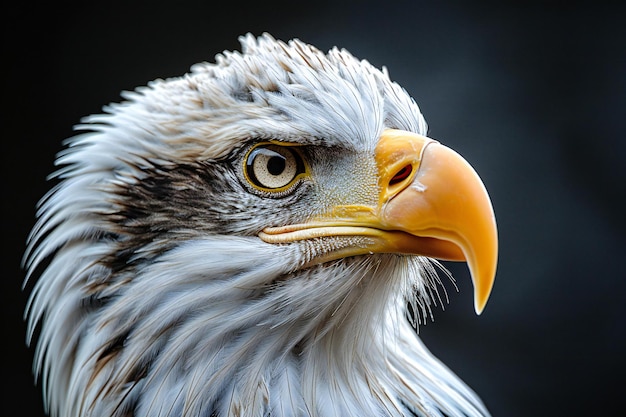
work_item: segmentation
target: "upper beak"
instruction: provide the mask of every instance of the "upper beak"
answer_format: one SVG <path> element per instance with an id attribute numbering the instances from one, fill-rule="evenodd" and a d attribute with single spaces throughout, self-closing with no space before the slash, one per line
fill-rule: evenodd
<path id="1" fill-rule="evenodd" d="M 384 227 L 403 231 L 420 238 L 431 238 L 432 242 L 417 239 L 412 241 L 414 248 L 402 248 L 408 251 L 445 260 L 465 260 L 468 264 L 474 286 L 474 302 L 477 315 L 482 312 L 487 302 L 494 282 L 498 255 L 497 230 L 493 208 L 487 192 L 477 173 L 459 154 L 431 139 L 409 132 L 388 129 L 382 136 L 376 150 L 376 157 L 380 172 L 381 206 L 378 217 Z M 412 175 L 402 178 L 410 168 Z"/>
<path id="2" fill-rule="evenodd" d="M 421 255 L 444 260 L 464 261 L 468 263 L 474 286 L 474 303 L 477 314 L 482 312 L 489 297 L 495 277 L 498 249 L 495 218 L 488 194 L 481 180 L 474 170 L 459 154 L 431 139 L 411 132 L 390 129 L 383 132 L 375 151 L 375 158 L 379 173 L 379 201 L 377 207 L 350 205 L 336 207 L 331 215 L 306 224 L 267 228 L 259 235 L 263 240 L 273 243 L 281 243 L 324 236 L 353 235 L 367 236 L 371 238 L 371 245 L 343 248 L 324 256 L 324 260 L 369 253 L 399 253 Z"/>

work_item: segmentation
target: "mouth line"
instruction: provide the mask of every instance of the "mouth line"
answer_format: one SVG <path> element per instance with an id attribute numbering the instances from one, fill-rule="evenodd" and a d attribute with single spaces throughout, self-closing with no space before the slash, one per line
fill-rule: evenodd
<path id="1" fill-rule="evenodd" d="M 398 231 L 385 230 L 361 224 L 348 224 L 337 222 L 335 223 L 319 223 L 297 224 L 275 227 L 269 227 L 262 230 L 258 235 L 263 241 L 274 244 L 287 243 L 325 237 L 348 236 L 358 236 L 380 238 L 391 233 L 405 233 Z"/>
<path id="2" fill-rule="evenodd" d="M 335 253 L 335 258 L 354 255 L 380 253 L 384 253 L 423 256 L 441 260 L 458 261 L 466 261 L 465 257 L 461 249 L 455 242 L 427 234 L 421 236 L 397 229 L 385 229 L 371 226 L 365 223 L 333 221 L 335 222 L 317 222 L 265 228 L 258 235 L 264 242 L 272 244 L 285 244 L 322 238 L 341 237 L 359 237 L 368 238 L 368 243 L 361 242 L 355 246 L 345 247 Z"/>
<path id="3" fill-rule="evenodd" d="M 392 230 L 386 230 L 360 224 L 353 225 L 340 222 L 326 223 L 298 224 L 266 228 L 258 234 L 260 239 L 267 243 L 274 244 L 290 244 L 309 241 L 314 242 L 318 239 L 347 238 L 343 243 L 336 242 L 331 245 L 316 245 L 318 252 L 313 256 L 307 259 L 302 267 L 310 267 L 341 259 L 357 256 L 369 256 L 376 253 L 403 254 L 416 255 L 393 244 L 392 242 L 408 242 L 418 238 L 402 231 Z"/>

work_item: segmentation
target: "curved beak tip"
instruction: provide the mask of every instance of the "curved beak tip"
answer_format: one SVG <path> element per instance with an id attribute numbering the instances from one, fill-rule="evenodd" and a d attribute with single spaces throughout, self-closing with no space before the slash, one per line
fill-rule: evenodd
<path id="1" fill-rule="evenodd" d="M 481 315 L 485 308 L 489 297 L 489 294 L 486 295 L 482 295 L 478 293 L 477 292 L 474 298 L 474 305 L 475 311 L 477 315 Z"/>
<path id="2" fill-rule="evenodd" d="M 486 262 L 482 266 L 488 266 L 488 270 L 479 272 L 474 275 L 474 271 L 472 271 L 472 280 L 474 287 L 474 306 L 477 315 L 480 315 L 484 310 L 488 301 L 494 285 L 496 271 L 497 249 L 489 254 L 491 259 L 484 261 Z"/>

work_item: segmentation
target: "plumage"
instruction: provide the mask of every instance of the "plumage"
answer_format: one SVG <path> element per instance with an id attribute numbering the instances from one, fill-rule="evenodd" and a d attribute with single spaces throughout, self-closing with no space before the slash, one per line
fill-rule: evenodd
<path id="1" fill-rule="evenodd" d="M 483 416 L 489 413 L 475 393 L 431 354 L 421 342 L 411 321 L 430 315 L 431 306 L 440 301 L 437 255 L 444 259 L 467 259 L 477 288 L 477 311 L 481 311 L 494 279 L 495 253 L 485 271 L 459 239 L 419 234 L 398 215 L 400 195 L 426 195 L 436 186 L 420 183 L 421 165 L 443 146 L 425 139 L 427 125 L 415 101 L 383 71 L 336 48 L 326 54 L 296 39 L 285 44 L 266 35 L 241 37 L 242 52 L 223 52 L 214 63 L 198 63 L 183 77 L 155 81 L 123 96 L 124 102 L 106 107 L 103 114 L 86 117 L 58 157 L 57 185 L 42 199 L 25 257 L 28 279 L 37 279 L 26 310 L 30 340 L 36 340 L 34 369 L 42 383 L 45 403 L 51 416 L 170 416 Z M 420 145 L 416 156 L 399 156 L 398 144 L 408 136 L 406 149 Z M 483 229 L 496 233 L 489 205 Z M 384 220 L 382 226 L 371 227 L 373 216 Z"/>

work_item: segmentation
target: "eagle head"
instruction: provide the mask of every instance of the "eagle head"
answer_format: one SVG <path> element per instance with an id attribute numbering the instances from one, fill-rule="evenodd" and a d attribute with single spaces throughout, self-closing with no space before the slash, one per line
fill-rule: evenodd
<path id="1" fill-rule="evenodd" d="M 476 416 L 489 414 L 477 395 L 426 349 L 414 330 L 438 298 L 438 260 L 467 261 L 475 287 L 475 311 L 482 312 L 494 281 L 497 255 L 497 233 L 491 202 L 479 177 L 463 157 L 426 135 L 426 123 L 415 101 L 383 71 L 336 48 L 325 53 L 298 40 L 283 42 L 266 35 L 241 37 L 242 52 L 222 52 L 213 63 L 196 64 L 182 77 L 158 80 L 123 95 L 124 101 L 105 107 L 103 114 L 86 117 L 57 159 L 56 186 L 42 199 L 24 259 L 28 277 L 36 279 L 26 311 L 30 341 L 36 340 L 34 369 L 42 384 L 47 411 L 53 416 L 163 417 L 184 416 Z"/>

